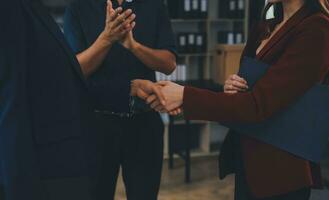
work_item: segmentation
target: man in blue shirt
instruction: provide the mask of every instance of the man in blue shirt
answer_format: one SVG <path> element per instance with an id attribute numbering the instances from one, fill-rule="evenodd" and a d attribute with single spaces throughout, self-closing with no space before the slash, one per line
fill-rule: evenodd
<path id="1" fill-rule="evenodd" d="M 169 75 L 176 69 L 176 53 L 174 36 L 163 0 L 115 0 L 106 2 L 106 0 L 77 0 L 68 7 L 65 18 L 64 31 L 67 39 L 76 54 L 82 70 L 88 81 L 91 89 L 90 94 L 94 101 L 93 105 L 99 130 L 96 130 L 98 149 L 97 164 L 98 169 L 95 192 L 97 199 L 113 199 L 119 170 L 121 165 L 128 200 L 156 200 L 159 189 L 163 156 L 163 124 L 158 113 L 153 112 L 145 105 L 130 97 L 130 81 L 136 79 L 146 79 L 155 82 L 155 70 Z M 120 26 L 114 22 L 118 18 L 123 22 Z"/>

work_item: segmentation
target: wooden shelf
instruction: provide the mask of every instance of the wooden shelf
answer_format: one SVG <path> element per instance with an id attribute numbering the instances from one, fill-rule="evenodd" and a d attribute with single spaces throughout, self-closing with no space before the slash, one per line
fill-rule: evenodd
<path id="1" fill-rule="evenodd" d="M 193 120 L 189 122 L 193 125 L 205 125 L 209 123 L 209 122 L 201 120 Z M 174 125 L 183 125 L 187 122 L 184 120 L 178 120 L 174 122 Z"/>
<path id="2" fill-rule="evenodd" d="M 207 53 L 182 53 L 178 55 L 180 56 L 178 57 L 202 57 L 213 56 L 211 54 Z"/>
<path id="3" fill-rule="evenodd" d="M 171 19 L 174 31 L 178 33 L 181 32 L 199 32 L 206 33 L 207 37 L 207 52 L 201 53 L 179 53 L 179 61 L 187 66 L 187 79 L 202 79 L 207 80 L 211 79 L 217 82 L 217 76 L 220 75 L 217 71 L 218 61 L 218 52 L 222 50 L 229 51 L 239 51 L 245 44 L 223 45 L 218 43 L 218 31 L 230 31 L 234 29 L 236 23 L 243 30 L 244 38 L 247 38 L 248 28 L 248 11 L 249 0 L 246 0 L 246 10 L 244 18 L 220 18 L 218 14 L 218 0 L 209 0 L 209 11 L 208 16 L 205 20 L 200 17 L 199 19 L 194 18 L 186 19 L 181 18 L 177 19 Z M 199 149 L 201 153 L 206 155 L 210 153 L 211 138 L 216 127 L 212 126 L 210 122 L 195 120 L 197 121 L 190 121 L 191 124 L 196 126 L 200 125 L 200 147 Z M 175 118 L 174 125 L 181 125 L 185 124 L 185 120 L 180 118 Z M 186 81 L 185 83 L 177 82 L 181 84 L 191 85 L 191 81 Z M 195 87 L 201 87 L 202 84 L 198 84 L 198 81 L 196 81 Z M 240 61 L 237 57 L 234 63 Z M 167 127 L 168 123 L 166 123 Z"/>
<path id="4" fill-rule="evenodd" d="M 235 19 L 225 18 L 221 18 L 219 19 L 211 19 L 208 21 L 213 22 L 243 22 L 246 20 L 242 19 Z"/>
<path id="5" fill-rule="evenodd" d="M 171 22 L 176 23 L 197 23 L 214 22 L 243 22 L 246 20 L 242 19 L 235 19 L 223 18 L 219 18 L 217 19 L 171 19 Z"/>
<path id="6" fill-rule="evenodd" d="M 214 157 L 218 157 L 220 152 L 219 151 L 207 152 L 202 151 L 204 150 L 198 149 L 194 149 L 196 150 L 192 150 L 191 155 L 192 158 L 203 158 Z M 164 159 L 167 160 L 169 159 L 168 153 L 167 155 L 165 152 L 164 157 Z M 174 159 L 181 159 L 178 155 L 174 155 Z"/>
<path id="7" fill-rule="evenodd" d="M 171 19 L 171 22 L 176 23 L 194 23 L 207 22 L 207 19 Z"/>

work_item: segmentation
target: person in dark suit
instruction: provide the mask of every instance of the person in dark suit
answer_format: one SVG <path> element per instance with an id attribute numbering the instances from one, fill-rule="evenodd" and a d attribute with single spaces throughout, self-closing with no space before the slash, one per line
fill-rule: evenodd
<path id="1" fill-rule="evenodd" d="M 91 200 L 90 187 L 90 172 L 92 164 L 89 157 L 93 157 L 94 148 L 86 142 L 89 138 L 85 131 L 89 129 L 90 120 L 86 117 L 91 111 L 88 106 L 87 84 L 81 72 L 80 67 L 74 55 L 67 44 L 62 33 L 57 25 L 50 16 L 39 0 L 12 0 L 1 2 L 0 11 L 0 146 L 0 171 L 1 183 L 4 187 L 5 200 L 70 200 L 75 199 Z"/>
<path id="2" fill-rule="evenodd" d="M 155 81 L 155 71 L 169 74 L 176 69 L 176 59 L 175 40 L 165 5 L 163 0 L 114 0 L 110 1 L 102 0 L 78 0 L 73 2 L 68 6 L 65 16 L 64 33 L 72 48 L 76 54 L 82 70 L 90 85 L 91 90 L 90 94 L 93 100 L 93 107 L 99 128 L 95 131 L 99 141 L 98 162 L 98 176 L 94 193 L 99 200 L 107 200 L 114 199 L 118 175 L 121 167 L 128 200 L 156 200 L 160 185 L 163 157 L 163 140 L 164 126 L 159 114 L 155 112 L 142 102 L 130 97 L 130 88 L 131 80 L 141 78 Z M 123 26 L 117 26 L 113 19 L 120 19 L 124 21 Z"/>
<path id="3" fill-rule="evenodd" d="M 165 104 L 161 104 L 155 95 L 150 95 L 152 90 L 149 86 L 153 84 L 144 80 L 134 80 L 132 95 L 138 95 L 145 99 L 158 111 L 174 112 L 178 113 L 183 109 L 186 118 L 224 122 L 260 122 L 269 118 L 290 105 L 316 84 L 323 82 L 329 69 L 329 9 L 327 0 L 269 0 L 269 4 L 265 9 L 263 21 L 251 34 L 246 45 L 243 55 L 257 59 L 272 66 L 263 78 L 257 82 L 251 91 L 246 91 L 246 82 L 238 76 L 231 76 L 225 86 L 225 92 L 217 93 L 190 87 L 185 87 L 169 82 L 162 82 L 157 84 L 163 85 L 161 101 L 165 100 Z M 319 165 L 300 158 L 269 145 L 236 133 L 228 135 L 222 148 L 220 161 L 221 179 L 231 173 L 236 173 L 236 200 L 252 200 L 256 199 L 269 200 L 306 200 L 310 198 L 311 188 L 322 188 L 322 183 Z M 274 19 L 267 20 L 265 16 L 267 11 L 273 3 L 275 7 L 275 15 Z"/>

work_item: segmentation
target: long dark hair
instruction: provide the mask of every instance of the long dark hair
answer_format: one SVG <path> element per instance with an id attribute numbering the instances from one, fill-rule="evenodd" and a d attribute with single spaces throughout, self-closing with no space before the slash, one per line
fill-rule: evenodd
<path id="1" fill-rule="evenodd" d="M 268 26 L 266 35 L 269 36 L 272 32 L 275 26 L 283 21 L 284 17 L 283 5 L 282 2 L 278 2 L 280 3 L 268 3 L 265 7 L 262 13 L 262 21 L 267 21 L 266 17 L 269 10 L 273 5 L 274 11 L 274 19 L 271 20 L 272 24 Z M 308 7 L 310 9 L 315 12 L 321 12 L 328 16 L 329 16 L 329 0 L 305 0 L 305 2 L 304 6 Z"/>
<path id="2" fill-rule="evenodd" d="M 322 12 L 327 15 L 329 16 L 329 0 L 305 0 L 305 6 L 314 11 Z M 273 5 L 274 7 L 274 15 L 277 20 L 282 21 L 283 19 L 283 6 L 281 2 L 277 3 L 269 3 L 266 5 L 262 14 L 262 19 L 265 20 L 266 20 L 266 15 L 269 10 Z"/>

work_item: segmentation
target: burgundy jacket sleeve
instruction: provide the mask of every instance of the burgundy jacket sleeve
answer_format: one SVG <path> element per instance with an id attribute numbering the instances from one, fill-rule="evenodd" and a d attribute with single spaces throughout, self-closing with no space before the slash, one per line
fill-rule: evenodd
<path id="1" fill-rule="evenodd" d="M 293 103 L 309 89 L 322 80 L 329 67 L 329 35 L 328 22 L 324 20 L 314 20 L 309 23 L 303 25 L 297 28 L 295 37 L 290 40 L 282 55 L 279 58 L 271 67 L 265 76 L 257 82 L 252 91 L 248 92 L 231 95 L 222 93 L 217 93 L 190 87 L 186 87 L 184 93 L 184 101 L 183 106 L 186 118 L 222 122 L 258 122 L 263 121 L 277 112 Z"/>

